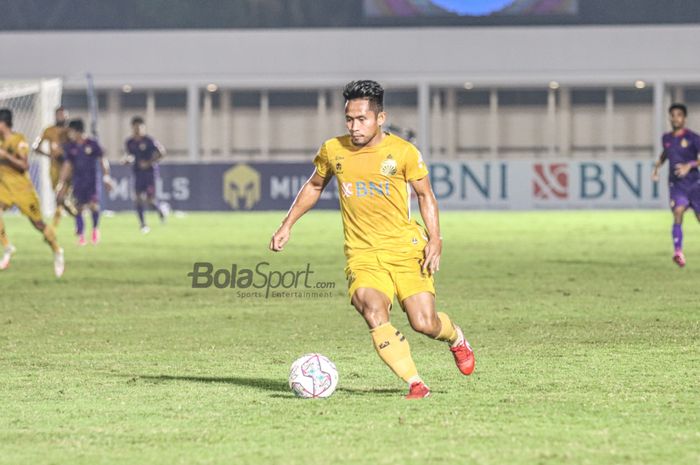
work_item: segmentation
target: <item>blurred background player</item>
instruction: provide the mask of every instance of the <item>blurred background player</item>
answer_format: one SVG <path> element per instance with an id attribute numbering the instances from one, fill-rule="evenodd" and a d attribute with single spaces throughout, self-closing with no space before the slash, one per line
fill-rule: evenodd
<path id="1" fill-rule="evenodd" d="M 670 205 L 674 219 L 672 234 L 674 249 L 673 261 L 680 267 L 685 266 L 686 261 L 682 250 L 683 242 L 682 222 L 684 214 L 688 208 L 692 208 L 700 222 L 700 173 L 698 169 L 698 154 L 700 150 L 700 136 L 685 127 L 687 115 L 687 106 L 675 102 L 669 109 L 670 121 L 673 130 L 662 137 L 663 151 L 656 163 L 652 176 L 654 181 L 658 181 L 660 167 L 668 158 L 669 162 L 669 183 Z"/>
<path id="2" fill-rule="evenodd" d="M 80 119 L 70 120 L 68 127 L 68 141 L 64 146 L 65 162 L 62 168 L 58 189 L 58 204 L 64 200 L 67 190 L 66 181 L 72 177 L 73 194 L 76 204 L 76 231 L 79 245 L 85 245 L 83 210 L 89 209 L 92 217 L 92 233 L 91 242 L 96 245 L 100 240 L 99 224 L 100 214 L 100 208 L 98 196 L 98 178 L 101 166 L 103 175 L 102 179 L 108 191 L 112 186 L 110 175 L 109 164 L 103 156 L 103 151 L 97 141 L 84 135 L 84 122 Z"/>
<path id="3" fill-rule="evenodd" d="M 463 375 L 470 375 L 474 368 L 474 355 L 460 328 L 454 324 L 446 313 L 436 312 L 433 274 L 438 271 L 442 247 L 437 202 L 430 183 L 427 168 L 417 148 L 400 137 L 386 133 L 381 129 L 387 117 L 383 109 L 384 89 L 376 81 L 352 81 L 344 89 L 346 126 L 350 134 L 325 141 L 314 160 L 315 171 L 300 191 L 281 225 L 271 238 L 270 249 L 279 252 L 289 239 L 292 227 L 297 220 L 316 204 L 323 190 L 333 176 L 337 177 L 345 238 L 346 272 L 351 303 L 367 322 L 376 352 L 393 372 L 409 385 L 408 400 L 430 396 L 430 390 L 419 376 L 406 339 L 390 322 L 390 311 L 395 295 L 414 330 L 449 345 L 458 368 Z M 410 217 L 409 184 L 416 194 L 426 229 Z"/>
<path id="4" fill-rule="evenodd" d="M 65 159 L 63 151 L 63 146 L 67 141 L 67 130 L 68 112 L 62 105 L 55 110 L 55 124 L 45 129 L 34 145 L 35 152 L 49 157 L 51 162 L 50 165 L 50 175 L 53 188 L 57 194 L 57 187 L 60 177 L 61 169 Z M 53 221 L 53 226 L 57 227 L 63 214 L 64 209 L 75 217 L 75 208 L 69 199 L 69 194 L 64 199 L 64 204 L 56 204 L 56 209 Z M 68 180 L 65 185 L 70 189 Z"/>
<path id="5" fill-rule="evenodd" d="M 3 212 L 14 205 L 27 217 L 37 230 L 41 232 L 54 253 L 54 272 L 57 277 L 62 277 L 64 270 L 64 258 L 63 251 L 57 243 L 55 232 L 52 226 L 45 224 L 42 219 L 38 196 L 28 174 L 29 164 L 28 160 L 29 146 L 22 134 L 12 131 L 12 112 L 8 109 L 0 109 L 0 242 L 3 247 L 3 255 L 0 261 L 0 270 L 7 269 L 15 249 L 9 242 L 6 233 L 3 218 Z"/>
<path id="6" fill-rule="evenodd" d="M 149 206 L 157 211 L 162 223 L 165 219 L 164 211 L 156 198 L 156 179 L 158 175 L 158 163 L 165 155 L 165 150 L 159 142 L 146 134 L 146 127 L 143 118 L 136 116 L 131 119 L 132 135 L 126 142 L 126 150 L 127 156 L 124 164 L 133 164 L 134 183 L 136 198 L 136 208 L 142 233 L 147 234 L 150 230 L 145 221 L 145 208 Z"/>

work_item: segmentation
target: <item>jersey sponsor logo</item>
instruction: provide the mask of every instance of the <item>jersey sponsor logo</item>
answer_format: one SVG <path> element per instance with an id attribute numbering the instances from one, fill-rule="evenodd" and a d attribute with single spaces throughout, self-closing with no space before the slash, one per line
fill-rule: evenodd
<path id="1" fill-rule="evenodd" d="M 684 137 L 681 141 L 681 147 L 686 148 L 687 148 L 689 144 L 687 139 L 685 138 Z"/>
<path id="2" fill-rule="evenodd" d="M 382 163 L 380 167 L 380 173 L 385 176 L 392 176 L 396 174 L 397 170 L 397 162 L 393 159 L 392 155 L 389 154 L 385 160 Z"/>
<path id="3" fill-rule="evenodd" d="M 223 197 L 232 209 L 236 210 L 243 209 L 250 210 L 261 200 L 261 177 L 258 171 L 246 164 L 237 164 L 225 172 L 223 176 Z"/>
<path id="4" fill-rule="evenodd" d="M 344 182 L 340 183 L 341 192 L 343 197 L 350 197 L 354 196 L 359 198 L 366 197 L 383 196 L 388 197 L 390 194 L 390 183 L 387 181 L 358 181 L 354 182 Z"/>
<path id="5" fill-rule="evenodd" d="M 91 146 L 87 145 L 84 150 L 85 154 L 89 156 L 91 155 L 93 151 Z"/>
<path id="6" fill-rule="evenodd" d="M 145 151 L 147 147 L 145 143 L 144 144 L 143 142 L 139 144 L 139 148 L 141 151 Z"/>
<path id="7" fill-rule="evenodd" d="M 343 168 L 341 163 L 339 162 L 337 162 L 335 166 L 335 173 L 338 174 L 343 174 Z"/>
<path id="8" fill-rule="evenodd" d="M 567 164 L 563 163 L 553 163 L 549 164 L 537 163 L 533 165 L 534 176 L 533 181 L 533 194 L 536 199 L 568 199 L 569 176 Z"/>

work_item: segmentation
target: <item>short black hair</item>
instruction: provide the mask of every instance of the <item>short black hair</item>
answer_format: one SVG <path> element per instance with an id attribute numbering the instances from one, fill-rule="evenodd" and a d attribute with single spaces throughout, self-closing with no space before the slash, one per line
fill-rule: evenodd
<path id="1" fill-rule="evenodd" d="M 140 116 L 133 116 L 131 120 L 131 125 L 140 125 L 145 123 L 143 118 Z"/>
<path id="2" fill-rule="evenodd" d="M 4 122 L 7 126 L 11 128 L 13 123 L 12 121 L 13 119 L 13 115 L 11 110 L 7 108 L 4 108 L 0 109 L 0 122 Z"/>
<path id="3" fill-rule="evenodd" d="M 669 108 L 668 112 L 670 113 L 674 110 L 678 110 L 682 111 L 683 115 L 687 116 L 688 113 L 687 106 L 683 104 L 679 103 L 673 103 Z"/>
<path id="4" fill-rule="evenodd" d="M 346 102 L 355 99 L 368 99 L 371 108 L 377 113 L 382 112 L 383 110 L 383 106 L 384 90 L 380 84 L 375 81 L 369 80 L 358 80 L 347 83 L 343 90 L 343 96 Z"/>
<path id="5" fill-rule="evenodd" d="M 69 128 L 74 130 L 80 133 L 84 133 L 84 123 L 82 119 L 81 118 L 77 118 L 70 121 L 68 125 Z"/>

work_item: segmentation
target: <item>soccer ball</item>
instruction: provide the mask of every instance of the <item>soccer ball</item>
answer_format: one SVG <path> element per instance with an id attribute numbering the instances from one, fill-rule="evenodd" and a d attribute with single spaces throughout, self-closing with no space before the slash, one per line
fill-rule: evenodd
<path id="1" fill-rule="evenodd" d="M 302 356 L 295 361 L 290 368 L 289 381 L 289 385 L 296 396 L 304 398 L 323 398 L 331 396 L 336 388 L 338 381 L 338 373 L 334 364 L 327 358 L 321 354 L 311 353 Z"/>

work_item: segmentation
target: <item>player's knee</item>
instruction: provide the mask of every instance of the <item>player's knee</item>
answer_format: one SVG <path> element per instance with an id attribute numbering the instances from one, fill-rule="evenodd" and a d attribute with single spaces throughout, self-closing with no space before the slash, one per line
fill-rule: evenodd
<path id="1" fill-rule="evenodd" d="M 383 302 L 368 301 L 356 300 L 353 304 L 358 312 L 361 314 L 370 327 L 375 327 L 387 322 L 388 320 L 388 309 Z"/>
<path id="2" fill-rule="evenodd" d="M 426 314 L 428 315 L 419 315 L 416 317 L 411 319 L 410 323 L 413 330 L 422 334 L 433 337 L 440 333 L 440 322 L 436 315 Z"/>

